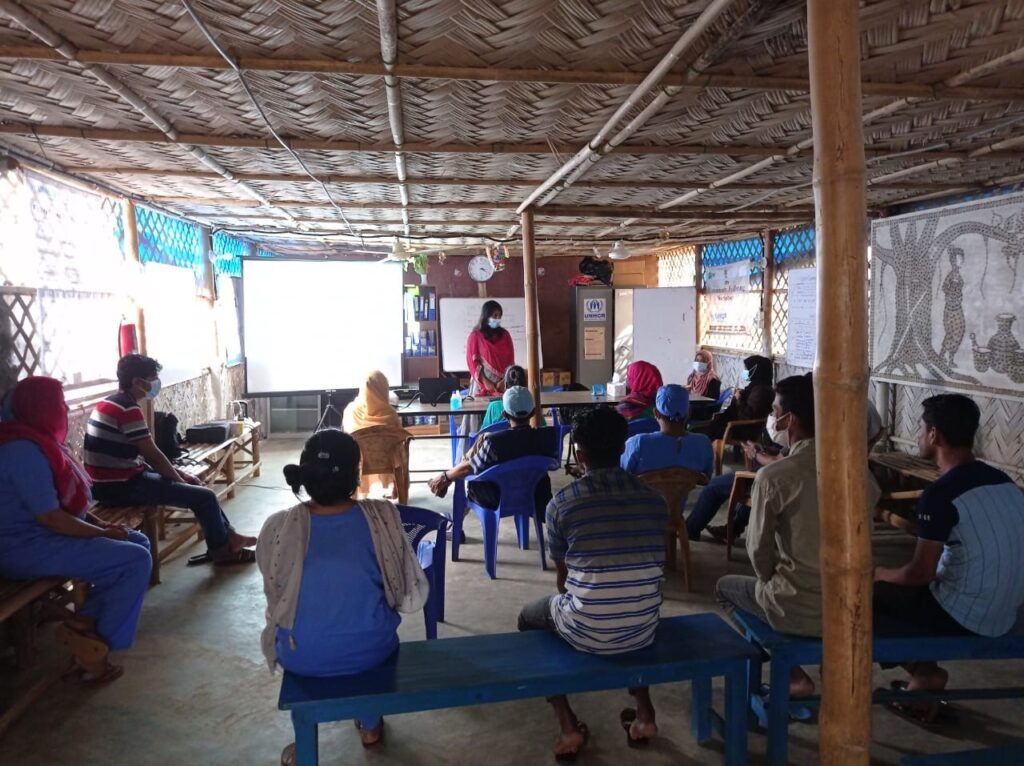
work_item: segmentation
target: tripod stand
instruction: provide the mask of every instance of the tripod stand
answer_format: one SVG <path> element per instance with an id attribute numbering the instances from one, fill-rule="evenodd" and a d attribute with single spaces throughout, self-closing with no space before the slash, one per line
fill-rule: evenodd
<path id="1" fill-rule="evenodd" d="M 330 414 L 336 414 L 340 428 L 343 417 L 342 412 L 337 409 L 332 402 L 328 402 L 323 412 L 319 421 L 314 429 L 314 433 L 316 433 L 332 426 L 325 424 Z"/>

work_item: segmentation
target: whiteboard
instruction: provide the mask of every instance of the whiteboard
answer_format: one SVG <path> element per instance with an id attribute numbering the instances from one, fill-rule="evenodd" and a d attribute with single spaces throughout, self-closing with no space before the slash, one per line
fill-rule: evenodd
<path id="1" fill-rule="evenodd" d="M 401 381 L 403 342 L 403 270 L 400 263 L 390 263 L 295 260 L 257 257 L 243 259 L 243 344 L 246 361 L 246 391 L 251 396 L 358 388 L 372 370 L 381 370 L 393 385 Z"/>
<path id="2" fill-rule="evenodd" d="M 790 365 L 809 368 L 813 368 L 817 349 L 817 322 L 816 267 L 801 269 L 793 269 L 788 272 L 788 316 L 787 361 Z"/>
<path id="3" fill-rule="evenodd" d="M 466 372 L 466 345 L 468 337 L 478 324 L 483 303 L 487 300 L 496 300 L 503 309 L 502 325 L 512 336 L 516 363 L 526 368 L 527 363 L 526 320 L 525 298 L 493 298 L 441 298 L 439 308 L 442 363 L 442 369 L 446 372 Z M 543 351 L 540 347 L 540 364 L 543 368 Z"/>
<path id="4" fill-rule="evenodd" d="M 633 321 L 633 360 L 650 362 L 659 368 L 665 383 L 683 384 L 691 371 L 697 345 L 696 330 L 696 287 L 691 287 L 634 289 L 632 305 Z"/>

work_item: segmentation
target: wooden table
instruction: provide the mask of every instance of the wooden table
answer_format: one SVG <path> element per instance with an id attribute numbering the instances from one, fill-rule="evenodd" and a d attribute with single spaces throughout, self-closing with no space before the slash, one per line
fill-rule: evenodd
<path id="1" fill-rule="evenodd" d="M 901 452 L 894 452 L 873 453 L 869 455 L 869 462 L 882 468 L 890 470 L 906 477 L 920 480 L 930 484 L 939 478 L 939 470 L 935 464 L 920 457 Z"/>

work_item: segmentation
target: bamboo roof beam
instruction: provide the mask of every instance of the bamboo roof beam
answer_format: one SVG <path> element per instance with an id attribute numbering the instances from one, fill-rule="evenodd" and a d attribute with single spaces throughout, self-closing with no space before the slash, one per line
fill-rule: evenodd
<path id="1" fill-rule="evenodd" d="M 751 174 L 769 167 L 779 161 L 797 156 L 814 146 L 813 135 L 790 147 L 777 155 L 771 156 L 745 169 L 729 175 L 710 184 L 702 189 L 690 191 L 662 204 L 659 208 L 665 209 L 692 201 L 706 191 L 730 184 Z M 984 76 L 1003 67 L 1024 61 L 1024 45 L 983 64 L 973 67 L 946 80 L 943 85 L 958 86 L 973 79 Z M 911 98 L 901 98 L 863 115 L 860 122 L 864 125 L 878 118 L 892 114 L 916 101 Z M 927 156 L 936 161 L 952 160 L 952 157 L 937 157 L 928 152 Z M 993 149 L 987 156 L 992 157 L 1001 156 L 1001 149 Z M 619 229 L 634 223 L 637 219 L 621 222 Z M 970 159 L 970 152 L 956 152 L 964 159 Z M 865 158 L 875 158 L 869 149 L 865 154 Z M 891 180 L 902 171 L 890 175 L 886 179 Z"/>
<path id="2" fill-rule="evenodd" d="M 182 177 L 206 180 L 220 178 L 217 173 L 176 169 L 162 169 L 116 166 L 70 166 L 69 172 L 104 175 Z M 538 182 L 532 179 L 512 178 L 494 179 L 463 177 L 406 177 L 406 183 L 410 186 L 531 187 Z M 676 189 L 680 190 L 700 188 L 698 184 L 682 181 L 659 181 L 643 178 L 632 180 L 619 180 L 583 181 L 577 182 L 574 186 L 581 189 Z M 340 184 L 391 185 L 396 181 L 390 176 L 362 175 L 329 175 L 320 177 L 325 183 Z M 877 183 L 876 188 L 937 190 L 961 190 L 965 184 L 952 182 L 904 182 L 898 181 Z M 301 174 L 257 173 L 235 173 L 238 178 L 246 181 L 275 183 L 309 183 L 309 177 Z M 788 190 L 794 185 L 789 182 L 750 182 L 742 184 L 742 189 L 755 190 Z"/>
<path id="3" fill-rule="evenodd" d="M 587 85 L 637 85 L 647 76 L 645 72 L 485 67 L 457 67 L 416 64 L 396 64 L 391 74 L 400 79 Z M 957 86 L 891 82 L 865 81 L 862 85 L 863 96 L 944 100 L 1015 102 L 1024 100 L 1024 88 Z M 280 58 L 257 56 L 242 56 L 235 60 L 244 70 L 282 73 L 299 72 L 356 76 L 386 76 L 389 72 L 385 64 L 373 62 L 350 62 L 324 58 Z M 223 71 L 229 68 L 220 57 L 201 54 L 166 54 L 123 51 L 79 50 L 79 61 L 107 66 L 130 66 L 196 69 Z M 683 73 L 669 72 L 661 84 L 697 91 L 708 88 L 809 93 L 808 78 L 707 74 L 688 80 Z M 61 61 L 62 57 L 54 50 L 39 46 L 0 46 L 0 59 L 12 60 Z"/>
<path id="4" fill-rule="evenodd" d="M 394 144 L 394 158 L 400 198 L 403 206 L 402 216 L 405 223 L 405 236 L 410 234 L 409 218 L 407 209 L 409 205 L 409 193 L 406 183 L 407 171 L 404 150 L 405 141 L 403 104 L 400 80 L 393 74 L 398 58 L 398 29 L 396 0 L 377 0 L 377 9 L 380 34 L 380 49 L 386 72 L 384 78 L 389 125 L 391 130 Z"/>
<path id="5" fill-rule="evenodd" d="M 223 136 L 208 134 L 175 134 L 174 140 L 159 131 L 133 131 L 17 123 L 0 123 L 0 134 L 62 138 L 78 140 L 183 145 L 196 145 L 225 148 L 249 148 L 282 151 L 282 147 L 274 140 L 250 136 Z M 616 148 L 617 154 L 629 156 L 705 156 L 760 157 L 777 160 L 781 157 L 808 159 L 812 157 L 810 141 L 795 151 L 792 147 L 732 145 L 621 145 Z M 572 146 L 567 144 L 529 143 L 507 144 L 434 144 L 427 142 L 406 142 L 403 148 L 406 154 L 486 154 L 503 155 L 526 154 L 548 155 L 553 151 L 560 153 L 572 151 Z M 375 144 L 315 139 L 287 139 L 288 146 L 293 150 L 368 153 L 394 153 L 395 147 L 391 143 Z M 907 151 L 875 147 L 865 149 L 866 157 L 881 160 L 903 156 Z M 935 159 L 953 159 L 966 157 L 966 151 L 937 149 L 922 152 Z M 994 159 L 1020 159 L 1024 154 L 1020 151 L 1005 151 L 989 155 Z"/>
<path id="6" fill-rule="evenodd" d="M 0 0 L 0 12 L 51 48 L 59 58 L 70 66 L 94 79 L 136 110 L 159 129 L 156 134 L 164 141 L 180 145 L 199 162 L 225 179 L 233 183 L 242 191 L 263 205 L 270 206 L 270 201 L 258 191 L 239 179 L 221 163 L 199 148 L 184 140 L 171 123 L 166 119 L 139 94 L 101 66 L 79 60 L 77 48 L 55 31 L 42 19 L 12 0 Z M 282 211 L 286 217 L 291 216 L 286 211 Z"/>

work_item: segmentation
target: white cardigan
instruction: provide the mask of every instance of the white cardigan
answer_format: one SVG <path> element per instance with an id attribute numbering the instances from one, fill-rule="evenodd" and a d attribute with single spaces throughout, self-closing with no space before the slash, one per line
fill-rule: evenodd
<path id="1" fill-rule="evenodd" d="M 260 533 L 256 553 L 256 560 L 264 579 L 264 591 L 267 599 L 266 624 L 261 636 L 262 650 L 272 672 L 276 666 L 276 629 L 280 627 L 290 631 L 293 627 L 302 579 L 303 567 L 310 536 L 310 512 L 305 502 L 274 514 L 267 519 Z M 429 583 L 405 535 L 397 507 L 390 502 L 378 500 L 360 500 L 359 504 L 367 520 L 384 583 L 385 595 L 388 605 L 400 612 L 413 612 L 423 608 L 429 594 Z"/>

